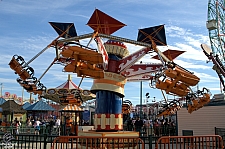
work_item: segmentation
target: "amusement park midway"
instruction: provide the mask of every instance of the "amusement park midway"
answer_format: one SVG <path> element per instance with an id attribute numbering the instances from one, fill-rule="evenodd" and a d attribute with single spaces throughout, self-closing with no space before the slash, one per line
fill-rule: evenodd
<path id="1" fill-rule="evenodd" d="M 208 3 L 207 0 L 172 1 L 144 0 L 135 1 L 133 0 L 117 0 L 109 1 L 97 0 L 93 1 L 89 0 L 67 0 L 63 1 L 59 0 L 50 1 L 42 0 L 37 1 L 15 0 L 0 0 L 0 43 L 0 52 L 1 56 L 0 61 L 0 79 L 1 97 L 5 92 L 9 92 L 18 96 L 24 96 L 24 99 L 28 99 L 31 95 L 25 91 L 23 94 L 22 87 L 16 82 L 17 76 L 10 68 L 8 64 L 13 55 L 17 54 L 22 56 L 27 62 L 43 49 L 53 40 L 58 36 L 48 22 L 65 22 L 74 23 L 78 35 L 94 32 L 91 28 L 86 25 L 94 10 L 98 9 L 117 19 L 127 25 L 112 35 L 136 40 L 139 29 L 160 25 L 165 25 L 165 30 L 167 43 L 167 47 L 159 47 L 162 52 L 168 49 L 186 51 L 175 59 L 174 62 L 187 69 L 200 78 L 199 85 L 192 90 L 197 90 L 197 87 L 201 88 L 206 87 L 211 91 L 211 95 L 221 93 L 220 81 L 216 73 L 212 69 L 213 63 L 206 63 L 207 58 L 202 51 L 200 44 L 204 43 L 210 45 L 208 31 L 206 27 Z M 129 100 L 135 105 L 140 103 L 140 95 L 143 99 L 143 103 L 146 103 L 145 96 L 146 92 L 150 94 L 149 103 L 154 97 L 159 102 L 163 97 L 161 90 L 149 88 L 149 81 L 143 82 L 128 82 L 125 86 L 125 100 Z M 53 65 L 47 73 L 42 77 L 41 82 L 48 88 L 54 88 L 63 83 L 67 79 L 68 73 L 61 70 L 64 68 L 60 65 Z M 35 76 L 40 77 L 51 63 L 55 56 L 55 49 L 48 49 L 34 61 L 29 65 L 35 69 Z M 72 78 L 74 83 L 81 86 L 81 88 L 90 90 L 93 80 L 85 77 L 80 85 L 81 77 L 71 73 Z M 153 55 L 145 55 L 138 63 L 148 63 L 149 61 L 157 63 L 160 60 L 152 59 Z M 125 44 L 131 53 L 135 52 L 139 47 L 135 45 Z M 82 45 L 88 45 L 89 40 L 82 40 Z M 90 47 L 96 48 L 96 44 L 91 43 Z M 175 97 L 166 94 L 166 98 L 173 98 Z M 38 98 L 36 95 L 32 98 Z"/>

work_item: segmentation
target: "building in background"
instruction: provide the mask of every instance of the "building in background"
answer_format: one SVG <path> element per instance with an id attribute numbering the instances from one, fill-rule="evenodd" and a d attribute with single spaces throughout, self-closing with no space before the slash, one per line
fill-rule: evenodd
<path id="1" fill-rule="evenodd" d="M 178 111 L 177 112 L 177 121 L 178 135 L 182 135 L 182 130 L 191 130 L 193 131 L 193 135 L 214 135 L 215 133 L 215 127 L 220 128 L 225 128 L 224 123 L 225 125 L 225 117 L 224 119 L 225 111 L 225 98 L 224 94 L 215 94 L 211 100 L 211 102 L 196 111 L 194 111 L 190 114 L 185 106 Z"/>

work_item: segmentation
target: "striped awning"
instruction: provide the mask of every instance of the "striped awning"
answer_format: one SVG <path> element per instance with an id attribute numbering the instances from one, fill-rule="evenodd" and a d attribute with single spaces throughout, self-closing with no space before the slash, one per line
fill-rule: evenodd
<path id="1" fill-rule="evenodd" d="M 82 111 L 84 110 L 76 105 L 72 105 L 70 104 L 68 105 L 67 105 L 60 110 L 61 111 L 72 111 L 70 112 L 75 111 Z"/>
<path id="2" fill-rule="evenodd" d="M 62 84 L 55 88 L 58 89 L 78 89 L 78 86 L 74 83 L 72 81 L 71 76 L 72 75 L 68 74 L 68 80 Z M 80 90 L 82 89 L 80 88 L 79 88 Z"/>

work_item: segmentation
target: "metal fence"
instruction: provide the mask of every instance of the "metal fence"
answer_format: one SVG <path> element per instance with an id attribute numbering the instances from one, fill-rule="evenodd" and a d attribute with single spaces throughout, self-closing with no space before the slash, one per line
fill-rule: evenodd
<path id="1" fill-rule="evenodd" d="M 35 135 L 35 128 L 33 127 L 19 127 L 19 128 L 12 126 L 0 126 L 0 149 L 6 148 L 19 149 L 50 149 L 52 145 L 53 140 L 58 137 L 60 132 L 58 128 L 56 127 L 52 127 L 52 128 L 44 126 L 41 126 L 41 128 L 39 132 L 39 136 L 37 133 Z M 18 130 L 18 135 L 16 132 L 17 128 Z"/>
<path id="2" fill-rule="evenodd" d="M 156 145 L 155 144 L 155 149 L 170 149 L 168 148 L 175 149 L 223 149 L 224 147 L 222 137 L 218 135 L 209 135 L 207 136 L 164 136 L 158 139 Z"/>
<path id="3" fill-rule="evenodd" d="M 10 148 L 17 149 L 31 149 L 29 148 L 36 149 L 50 149 L 53 145 L 53 141 L 57 138 L 60 136 L 57 133 L 53 134 L 55 133 L 50 134 L 48 129 L 46 128 L 42 128 L 42 131 L 39 136 L 34 134 L 34 130 L 33 128 L 29 129 L 25 127 L 21 127 L 19 132 L 21 133 L 17 134 L 12 134 L 14 128 L 12 127 L 0 127 L 0 149 L 7 148 L 5 147 L 10 146 Z M 140 131 L 139 141 L 136 141 L 136 148 L 152 149 L 156 147 L 158 140 L 162 137 L 166 137 L 162 132 L 159 136 L 155 135 L 152 129 L 151 129 L 141 132 Z M 79 142 L 75 139 L 68 139 L 64 140 L 58 140 L 58 142 L 55 142 L 57 145 L 59 148 L 55 147 L 53 148 L 55 149 L 59 149 L 61 148 L 59 146 L 63 144 L 65 149 L 70 146 L 68 146 L 68 145 L 74 142 Z M 225 139 L 223 136 L 225 136 L 225 129 L 220 128 L 216 128 L 214 133 L 221 135 L 223 140 L 224 139 Z M 112 143 L 120 142 L 122 141 L 111 140 L 111 142 L 106 142 L 104 145 L 112 146 Z M 189 137 L 193 137 L 191 136 L 175 136 L 173 137 Z M 66 136 L 66 138 L 74 138 L 74 136 Z M 128 147 L 132 148 L 132 145 L 128 143 Z M 169 141 L 173 144 L 174 144 L 173 140 Z M 86 140 L 86 142 L 90 142 L 90 138 L 89 137 L 89 141 Z M 123 143 L 127 144 L 127 140 Z M 101 144 L 97 144 L 95 145 L 101 146 Z M 177 141 L 177 142 L 182 141 L 182 139 Z M 85 140 L 81 143 L 84 144 Z M 149 130 L 149 133 L 145 132 Z M 97 141 L 93 141 L 98 143 L 100 143 Z M 172 138 L 173 136 L 171 136 L 169 137 Z M 60 145 L 57 143 L 61 143 Z M 116 139 L 115 136 L 114 139 Z"/>
<path id="4" fill-rule="evenodd" d="M 39 135 L 29 134 L 21 134 L 15 135 L 10 133 L 6 133 L 4 134 L 0 134 L 0 149 L 10 148 L 15 149 L 51 149 L 49 148 L 56 149 L 63 149 L 61 148 L 68 149 L 75 148 L 90 147 L 93 149 L 104 148 L 102 147 L 112 148 L 117 149 L 115 148 L 140 149 L 148 149 L 150 144 L 148 144 L 149 142 L 147 138 L 146 137 L 144 142 L 141 138 L 135 137 L 110 137 L 88 136 L 62 136 L 43 134 Z"/>
<path id="5" fill-rule="evenodd" d="M 18 129 L 18 133 L 21 134 L 35 134 L 35 128 L 33 127 L 28 127 L 26 126 L 22 127 L 18 127 L 18 128 L 14 126 L 0 126 L 0 133 L 4 134 L 5 133 L 12 133 L 12 134 L 14 133 L 16 129 Z M 46 134 L 46 133 L 48 134 L 59 135 L 61 131 L 59 130 L 61 129 L 55 126 L 51 128 L 49 127 L 44 126 L 40 126 L 40 129 L 39 134 Z"/>
<path id="6" fill-rule="evenodd" d="M 54 139 L 58 137 L 58 136 L 43 134 L 39 135 L 29 134 L 23 134 L 15 135 L 10 133 L 0 134 L 0 149 L 10 148 L 15 149 L 50 149 L 52 145 Z"/>
<path id="7" fill-rule="evenodd" d="M 158 137 L 165 136 L 173 136 L 177 135 L 176 128 L 177 127 L 159 127 L 155 128 L 147 127 L 148 128 L 144 127 L 143 128 L 139 130 L 141 136 L 148 136 L 150 135 Z M 63 126 L 60 128 L 55 127 L 57 126 L 52 127 L 52 128 L 48 126 L 40 126 L 40 130 L 39 133 L 41 134 L 45 134 L 45 133 L 49 134 L 58 135 L 62 134 L 61 135 L 65 134 L 64 130 L 65 131 Z M 36 128 L 32 127 L 23 126 L 18 128 L 19 134 L 34 134 L 35 130 L 35 129 Z M 11 126 L 0 126 L 0 133 L 13 133 L 16 128 L 17 127 Z M 124 131 L 129 131 L 125 126 Z M 132 128 L 131 131 L 135 131 L 135 128 Z"/>
<path id="8" fill-rule="evenodd" d="M 174 136 L 178 134 L 177 131 L 176 126 L 163 126 L 159 127 L 155 127 L 157 128 L 149 127 L 142 127 L 144 128 L 140 129 L 140 133 L 143 135 L 151 135 L 159 137 L 162 136 Z M 125 126 L 124 131 L 130 131 L 128 130 L 135 131 L 135 128 L 129 129 L 126 127 Z"/>
<path id="9" fill-rule="evenodd" d="M 225 145 L 225 128 L 219 128 L 215 127 L 215 135 L 220 135 L 222 138 Z"/>
<path id="10" fill-rule="evenodd" d="M 1 127 L 0 136 L 0 149 L 6 148 L 8 144 L 10 148 L 17 149 L 31 149 L 29 148 L 36 149 L 50 149 L 52 146 L 53 140 L 59 136 L 59 135 L 47 133 L 45 132 L 49 132 L 49 130 L 44 128 L 41 129 L 43 129 L 39 136 L 34 134 L 34 130 L 32 127 L 31 129 L 27 128 L 20 128 L 19 131 L 21 133 L 17 134 L 12 134 L 14 127 Z M 144 149 L 151 149 L 159 138 L 159 136 L 148 135 L 145 133 L 140 133 L 139 139 L 143 141 L 138 141 L 138 143 L 136 146 L 136 148 L 141 148 L 144 146 Z M 68 138 L 72 138 L 75 136 L 65 136 Z M 114 139 L 112 142 L 116 142 Z M 129 144 L 129 145 L 131 149 L 131 144 Z M 69 142 L 67 142 L 67 144 L 68 146 Z M 71 140 L 69 140 L 70 142 L 71 144 Z M 143 146 L 142 144 L 143 142 L 144 144 Z M 64 146 L 66 146 L 65 143 Z M 61 136 L 60 137 L 64 137 L 62 136 Z"/>
<path id="11" fill-rule="evenodd" d="M 51 129 L 48 127 L 41 127 L 40 134 L 41 135 L 35 135 L 34 132 L 35 130 L 32 126 L 31 128 L 27 127 L 20 127 L 19 130 L 19 134 L 17 134 L 17 135 L 13 133 L 15 128 L 16 127 L 7 126 L 3 126 L 1 127 L 0 128 L 0 149 L 3 148 L 4 148 L 4 136 L 5 134 L 9 134 L 13 136 L 14 139 L 11 139 L 11 144 L 12 142 L 13 146 L 12 148 L 19 149 L 25 149 L 34 148 L 47 149 L 51 148 L 53 140 L 57 137 L 59 136 L 59 132 L 56 127 Z M 158 139 L 163 135 L 165 135 L 164 133 L 160 133 L 160 134 L 156 136 L 154 133 L 154 131 L 152 128 L 148 128 L 146 129 L 142 129 L 139 134 L 140 134 L 139 138 L 144 141 L 145 147 L 146 148 L 152 148 Z M 158 128 L 159 133 L 160 132 L 164 132 L 163 129 L 164 128 Z M 139 145 L 136 146 L 140 146 L 140 143 Z"/>

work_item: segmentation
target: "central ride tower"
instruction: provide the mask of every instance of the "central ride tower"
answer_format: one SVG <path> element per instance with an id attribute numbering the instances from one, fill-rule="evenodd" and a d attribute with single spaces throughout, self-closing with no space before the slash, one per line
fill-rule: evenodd
<path id="1" fill-rule="evenodd" d="M 118 131 L 123 130 L 123 121 L 122 106 L 124 94 L 124 87 L 126 83 L 126 77 L 120 74 L 116 73 L 118 66 L 116 66 L 116 62 L 129 55 L 129 52 L 126 46 L 121 42 L 113 40 L 108 40 L 104 45 L 109 57 L 109 65 L 108 70 L 104 72 L 104 78 L 102 79 L 94 79 L 91 91 L 92 92 L 96 94 L 96 101 L 95 118 L 94 123 L 96 131 L 105 132 L 114 132 Z"/>

